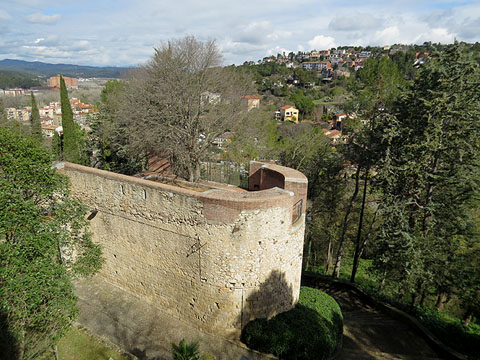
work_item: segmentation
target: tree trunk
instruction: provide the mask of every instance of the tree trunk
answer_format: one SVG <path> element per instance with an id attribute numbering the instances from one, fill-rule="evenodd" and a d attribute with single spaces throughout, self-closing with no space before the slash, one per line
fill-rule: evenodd
<path id="1" fill-rule="evenodd" d="M 469 326 L 470 323 L 473 317 L 473 310 L 470 308 L 468 308 L 468 309 L 465 315 L 464 314 L 463 324 L 465 327 Z"/>
<path id="2" fill-rule="evenodd" d="M 364 183 L 363 194 L 362 198 L 361 209 L 358 227 L 357 231 L 356 244 L 355 249 L 354 258 L 350 282 L 354 283 L 360 257 L 361 249 L 361 234 L 362 230 L 364 213 L 366 198 L 368 179 L 369 169 L 368 165 L 363 176 L 365 176 Z"/>
<path id="3" fill-rule="evenodd" d="M 421 300 L 421 296 L 423 296 L 422 285 L 420 281 L 417 282 L 416 290 L 412 295 L 411 307 L 414 308 L 416 308 L 419 304 L 419 300 Z"/>
<path id="4" fill-rule="evenodd" d="M 381 281 L 378 289 L 379 293 L 383 288 L 385 284 L 386 280 L 387 271 L 385 269 Z"/>
<path id="5" fill-rule="evenodd" d="M 380 205 L 378 205 L 373 218 L 369 226 L 369 228 L 367 233 L 364 237 L 364 242 L 363 240 L 362 245 L 360 251 L 359 258 L 361 258 L 365 249 L 369 238 L 370 238 L 370 234 L 372 233 L 373 227 L 375 223 L 380 209 Z"/>
<path id="6" fill-rule="evenodd" d="M 438 311 L 442 311 L 447 298 L 446 294 L 443 293 L 438 295 L 437 300 L 435 306 Z"/>
<path id="7" fill-rule="evenodd" d="M 424 290 L 422 293 L 422 295 L 420 301 L 420 306 L 423 307 L 425 306 L 426 299 L 428 294 L 427 290 Z"/>
<path id="8" fill-rule="evenodd" d="M 343 252 L 343 248 L 345 240 L 348 224 L 349 217 L 353 208 L 353 205 L 358 193 L 359 187 L 359 176 L 361 168 L 362 167 L 358 166 L 356 171 L 355 178 L 355 189 L 353 193 L 348 206 L 346 212 L 343 225 L 342 232 L 337 253 L 337 256 L 333 273 L 333 277 L 338 278 L 340 269 Z"/>
<path id="9" fill-rule="evenodd" d="M 415 291 L 412 295 L 410 307 L 414 309 L 415 308 L 417 307 L 418 301 L 418 293 L 416 292 Z"/>
<path id="10" fill-rule="evenodd" d="M 307 247 L 307 251 L 305 265 L 305 270 L 308 271 L 311 257 L 311 249 L 312 241 L 311 236 L 308 236 L 307 239 L 308 243 Z"/>
<path id="11" fill-rule="evenodd" d="M 327 253 L 327 256 L 325 264 L 325 269 L 324 273 L 325 275 L 329 273 L 331 269 L 332 265 L 333 252 L 332 245 L 332 238 L 330 235 L 329 238 Z"/>

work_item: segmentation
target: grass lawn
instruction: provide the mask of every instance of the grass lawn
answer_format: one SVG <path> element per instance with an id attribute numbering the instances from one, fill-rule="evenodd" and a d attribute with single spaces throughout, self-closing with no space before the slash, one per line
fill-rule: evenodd
<path id="1" fill-rule="evenodd" d="M 375 292 L 378 287 L 379 279 L 372 273 L 367 270 L 372 265 L 372 260 L 360 259 L 356 275 L 355 282 L 357 284 L 361 287 L 366 290 Z M 349 281 L 353 265 L 353 259 L 349 257 L 345 257 L 342 261 L 342 265 L 340 271 L 339 278 L 345 280 Z M 319 265 L 307 270 L 318 273 L 323 274 L 324 269 L 323 265 Z"/>
<path id="2" fill-rule="evenodd" d="M 59 360 L 108 360 L 111 358 L 115 360 L 128 360 L 133 359 L 133 357 L 123 356 L 115 350 L 109 347 L 89 334 L 84 330 L 73 327 L 58 343 L 58 356 Z M 54 360 L 55 358 L 53 352 L 46 355 L 42 360 Z"/>

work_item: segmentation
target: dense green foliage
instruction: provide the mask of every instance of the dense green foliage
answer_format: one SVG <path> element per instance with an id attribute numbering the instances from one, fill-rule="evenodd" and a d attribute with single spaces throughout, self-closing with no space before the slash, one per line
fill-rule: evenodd
<path id="1" fill-rule="evenodd" d="M 71 281 L 72 277 L 91 274 L 97 271 L 100 265 L 100 249 L 91 242 L 85 218 L 85 208 L 79 203 L 68 198 L 68 179 L 51 168 L 51 155 L 47 152 L 33 139 L 24 137 L 8 129 L 0 128 L 0 317 L 2 354 L 8 354 L 6 358 L 33 359 L 42 353 L 66 331 L 76 315 L 75 298 Z"/>
<path id="2" fill-rule="evenodd" d="M 42 86 L 36 75 L 26 72 L 20 71 L 0 70 L 0 88 L 16 88 L 14 87 L 22 88 L 26 88 L 26 89 L 37 86 Z"/>
<path id="3" fill-rule="evenodd" d="M 480 328 L 478 325 L 474 326 L 465 327 L 458 318 L 451 317 L 427 307 L 420 307 L 412 312 L 422 323 L 446 345 L 459 352 L 468 356 L 469 359 L 480 359 L 480 355 L 478 351 L 480 347 Z"/>
<path id="4" fill-rule="evenodd" d="M 127 128 L 121 125 L 119 112 L 120 106 L 119 102 L 125 97 L 126 83 L 116 80 L 109 80 L 102 91 L 101 96 L 101 103 L 97 105 L 100 112 L 93 117 L 90 120 L 91 132 L 89 135 L 89 146 L 93 154 L 93 158 L 92 163 L 94 167 L 123 174 L 130 175 L 136 174 L 144 170 L 145 162 L 145 157 L 143 153 L 136 153 L 132 151 L 129 146 L 129 134 Z"/>
<path id="5" fill-rule="evenodd" d="M 280 314 L 269 320 L 263 319 L 257 319 L 247 324 L 243 330 L 241 340 L 251 348 L 267 353 L 271 353 L 282 359 L 326 359 L 336 351 L 340 345 L 343 329 L 343 318 L 338 304 L 328 295 L 319 290 L 302 286 L 299 301 L 294 309 Z"/>
<path id="6" fill-rule="evenodd" d="M 410 295 L 414 307 L 426 292 L 432 292 L 437 295 L 444 293 L 463 292 L 462 282 L 467 274 L 460 269 L 467 262 L 461 259 L 472 254 L 468 253 L 469 241 L 476 242 L 472 212 L 479 189 L 480 155 L 478 148 L 478 139 L 480 135 L 480 98 L 477 90 L 480 85 L 480 73 L 477 64 L 473 63 L 458 47 L 452 47 L 437 55 L 436 59 L 427 63 L 420 71 L 419 77 L 397 105 L 397 110 L 387 119 L 392 137 L 386 154 L 379 167 L 378 183 L 382 193 L 383 218 L 384 224 L 379 235 L 375 265 L 378 271 L 386 274 L 386 285 L 405 295 Z"/>

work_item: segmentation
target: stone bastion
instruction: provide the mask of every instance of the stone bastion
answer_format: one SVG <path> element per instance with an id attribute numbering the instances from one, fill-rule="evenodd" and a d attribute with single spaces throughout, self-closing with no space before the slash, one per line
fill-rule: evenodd
<path id="1" fill-rule="evenodd" d="M 254 162 L 250 164 L 249 191 L 226 185 L 205 185 L 197 192 L 194 187 L 181 187 L 63 162 L 56 166 L 71 179 L 71 194 L 94 211 L 90 220 L 93 240 L 101 245 L 105 262 L 98 276 L 108 282 L 205 332 L 231 339 L 238 338 L 243 326 L 252 319 L 262 317 L 269 318 L 294 306 L 299 297 L 306 208 L 307 178 L 298 171 L 277 165 Z"/>

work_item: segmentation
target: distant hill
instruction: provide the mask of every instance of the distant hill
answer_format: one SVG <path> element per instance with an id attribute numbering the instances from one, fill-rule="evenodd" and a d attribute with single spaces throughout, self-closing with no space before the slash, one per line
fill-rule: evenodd
<path id="1" fill-rule="evenodd" d="M 130 68 L 116 67 L 104 67 L 84 66 L 68 64 L 52 64 L 40 62 L 31 62 L 20 60 L 5 59 L 0 61 L 0 70 L 22 71 L 26 71 L 37 75 L 41 75 L 45 77 L 51 77 L 60 74 L 71 77 L 77 77 L 90 78 L 94 77 L 107 78 L 119 78 Z"/>
<path id="2" fill-rule="evenodd" d="M 42 85 L 40 80 L 37 75 L 29 72 L 20 71 L 2 70 L 0 68 L 0 89 L 5 88 L 13 88 L 17 87 L 22 88 L 28 88 Z"/>

